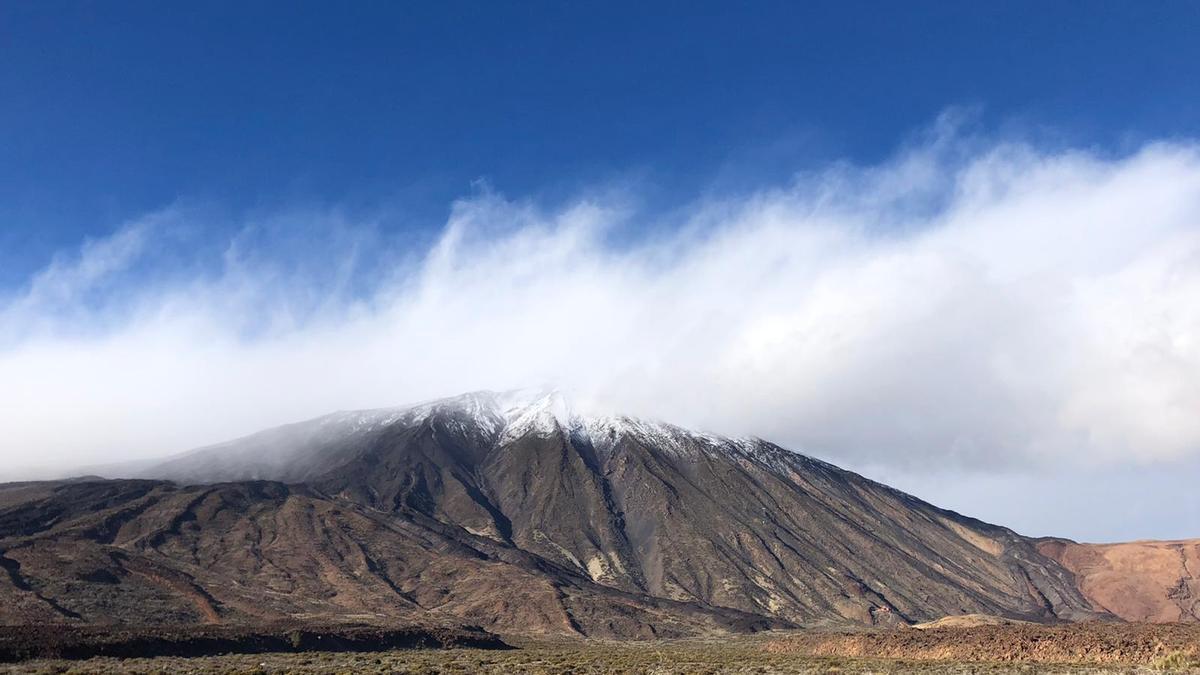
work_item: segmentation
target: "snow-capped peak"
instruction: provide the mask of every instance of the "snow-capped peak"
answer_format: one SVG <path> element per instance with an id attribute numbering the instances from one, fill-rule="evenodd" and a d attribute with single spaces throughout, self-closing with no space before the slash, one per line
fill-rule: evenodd
<path id="1" fill-rule="evenodd" d="M 398 423 L 410 423 L 437 413 L 452 413 L 455 419 L 450 423 L 458 428 L 478 430 L 493 438 L 496 448 L 530 435 L 544 437 L 563 434 L 577 440 L 585 440 L 601 455 L 611 453 L 622 439 L 635 439 L 682 458 L 702 454 L 733 454 L 780 471 L 794 458 L 792 453 L 754 439 L 744 438 L 738 439 L 690 430 L 668 423 L 622 415 L 588 415 L 580 412 L 565 393 L 559 390 L 543 388 L 500 392 L 480 391 L 405 407 L 338 413 L 324 418 L 322 426 L 335 426 L 344 432 L 367 433 Z"/>
<path id="2" fill-rule="evenodd" d="M 535 393 L 523 392 L 512 392 L 502 396 L 502 414 L 505 420 L 504 438 L 512 438 L 531 433 L 540 434 L 548 434 L 556 431 L 569 429 L 578 419 L 565 395 L 556 390 Z"/>
<path id="3" fill-rule="evenodd" d="M 743 443 L 722 436 L 692 431 L 663 422 L 642 419 L 624 415 L 592 415 L 581 412 L 564 392 L 556 389 L 525 389 L 499 393 L 477 392 L 435 402 L 421 407 L 426 411 L 451 409 L 459 414 L 467 416 L 476 427 L 495 433 L 498 445 L 529 435 L 546 436 L 558 433 L 568 433 L 578 438 L 587 436 L 598 451 L 604 452 L 622 437 L 637 437 L 664 449 L 680 454 L 688 454 L 688 449 L 702 447 L 711 449 Z"/>
<path id="4" fill-rule="evenodd" d="M 345 447 L 344 440 L 355 439 L 352 449 L 398 425 L 405 427 L 433 423 L 438 429 L 498 451 L 527 437 L 554 438 L 577 445 L 589 446 L 602 458 L 618 453 L 623 443 L 634 443 L 690 462 L 705 456 L 733 456 L 785 474 L 799 456 L 758 439 L 735 439 L 690 430 L 667 423 L 623 415 L 582 414 L 562 391 L 542 389 L 496 393 L 483 391 L 401 407 L 339 412 L 315 419 L 272 429 L 229 442 L 192 451 L 168 461 L 146 475 L 187 480 L 230 480 L 250 477 L 277 480 L 299 480 L 308 475 L 309 465 L 328 447 Z"/>

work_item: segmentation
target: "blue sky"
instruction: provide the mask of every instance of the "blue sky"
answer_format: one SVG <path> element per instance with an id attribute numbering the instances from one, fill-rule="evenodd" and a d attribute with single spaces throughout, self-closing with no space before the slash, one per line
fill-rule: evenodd
<path id="1" fill-rule="evenodd" d="M 1187 2 L 940 2 L 572 3 L 323 3 L 209 2 L 166 8 L 154 2 L 53 2 L 5 3 L 0 9 L 0 241 L 4 253 L 0 285 L 18 284 L 58 249 L 181 199 L 198 200 L 237 212 L 307 201 L 370 211 L 387 204 L 394 229 L 433 229 L 443 225 L 450 201 L 483 177 L 504 193 L 558 198 L 599 182 L 637 180 L 644 201 L 667 207 L 707 191 L 748 190 L 831 160 L 877 162 L 949 106 L 976 107 L 988 128 L 1044 135 L 1049 141 L 1121 150 L 1148 138 L 1197 135 L 1200 6 Z"/>
<path id="2" fill-rule="evenodd" d="M 1200 496 L 1189 482 L 1200 463 L 1200 39 L 1200 4 L 1180 2 L 698 3 L 245 3 L 0 3 L 0 430 L 0 478 L 60 475 L 82 466 L 156 457 L 339 409 L 382 407 L 475 390 L 558 385 L 588 409 L 652 416 L 719 433 L 759 435 L 886 480 L 934 502 L 1033 534 L 1062 534 L 1090 540 L 1197 536 Z"/>

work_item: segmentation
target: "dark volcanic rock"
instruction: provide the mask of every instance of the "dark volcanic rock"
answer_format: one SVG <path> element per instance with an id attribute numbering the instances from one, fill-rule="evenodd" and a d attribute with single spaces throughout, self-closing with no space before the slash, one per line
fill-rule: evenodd
<path id="1" fill-rule="evenodd" d="M 523 551 L 470 534 L 417 513 L 382 513 L 354 503 L 322 497 L 310 488 L 266 481 L 183 487 L 164 482 L 138 484 L 138 489 L 116 491 L 126 499 L 114 503 L 107 488 L 125 486 L 129 481 L 60 484 L 45 500 L 25 505 L 21 512 L 30 515 L 73 507 L 72 514 L 47 527 L 39 519 L 15 520 L 15 537 L 4 531 L 0 547 L 10 579 L 0 584 L 0 623 L 62 622 L 165 624 L 272 621 L 295 617 L 331 620 L 424 621 L 431 616 L 509 630 L 600 635 L 678 635 L 703 630 L 766 628 L 780 623 L 730 610 L 677 603 L 619 592 Z"/>
<path id="2" fill-rule="evenodd" d="M 159 466 L 151 475 L 185 484 L 146 480 L 93 481 L 0 488 L 0 620 L 166 623 L 307 617 L 370 619 L 440 616 L 505 631 L 648 637 L 822 622 L 890 623 L 924 621 L 950 614 L 980 613 L 1043 621 L 1096 617 L 1064 567 L 1009 530 L 951 513 L 849 472 L 758 440 L 730 440 L 625 418 L 586 418 L 572 414 L 555 394 L 533 401 L 483 392 L 406 409 L 340 413 L 191 453 Z"/>
<path id="3" fill-rule="evenodd" d="M 282 622 L 269 625 L 246 626 L 234 625 L 211 626 L 193 625 L 169 626 L 79 626 L 48 624 L 33 626 L 0 626 L 0 663 L 36 659 L 84 659 L 96 657 L 141 658 L 167 656 L 195 657 L 234 653 L 380 651 L 396 649 L 466 647 L 480 649 L 510 649 L 500 638 L 477 628 L 427 625 L 383 626 L 361 625 L 328 625 L 294 622 Z"/>

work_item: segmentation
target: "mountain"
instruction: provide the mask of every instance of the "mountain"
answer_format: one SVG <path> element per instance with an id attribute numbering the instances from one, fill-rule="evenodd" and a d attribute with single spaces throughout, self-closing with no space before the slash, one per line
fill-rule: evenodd
<path id="1" fill-rule="evenodd" d="M 1077 585 L 1096 610 L 1107 612 L 1129 621 L 1150 622 L 1200 622 L 1200 566 L 1200 540 L 1164 541 L 1143 541 L 1108 544 L 1083 544 L 1061 539 L 1047 538 L 1038 543 L 1038 551 L 1059 562 L 1075 576 Z"/>
<path id="2" fill-rule="evenodd" d="M 337 413 L 188 453 L 154 467 L 137 479 L 11 484 L 0 491 L 0 621 L 223 622 L 293 618 L 366 619 L 405 616 L 462 621 L 499 631 L 649 637 L 820 623 L 917 623 L 955 614 L 987 614 L 1037 622 L 1113 617 L 1079 588 L 1075 569 L 1042 542 L 939 508 L 886 486 L 759 439 L 731 439 L 627 417 L 577 415 L 558 393 L 535 396 L 481 392 L 406 408 Z"/>

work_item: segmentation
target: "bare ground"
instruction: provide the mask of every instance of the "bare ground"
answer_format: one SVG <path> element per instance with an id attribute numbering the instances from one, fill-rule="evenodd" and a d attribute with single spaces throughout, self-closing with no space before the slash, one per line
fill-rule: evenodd
<path id="1" fill-rule="evenodd" d="M 768 641 L 764 647 L 767 652 L 794 655 L 909 659 L 922 661 L 989 662 L 1052 664 L 1134 665 L 1149 666 L 1168 664 L 1200 666 L 1200 627 L 1195 624 L 1141 624 L 1088 622 L 1056 625 L 1026 624 L 986 624 L 962 627 L 935 627 L 918 630 L 798 631 Z"/>
<path id="2" fill-rule="evenodd" d="M 700 673 L 932 673 L 1113 673 L 1200 672 L 1200 629 L 1194 626 L 1131 626 L 1112 623 L 1057 627 L 999 626 L 923 630 L 899 629 L 851 632 L 823 631 L 779 631 L 753 636 L 649 641 L 567 640 L 553 642 L 505 638 L 516 650 L 491 650 L 468 648 L 394 650 L 379 652 L 316 652 L 118 659 L 107 657 L 78 660 L 34 660 L 8 666 L 0 672 L 25 673 L 464 673 L 570 673 L 579 674 L 654 673 L 667 674 Z"/>

